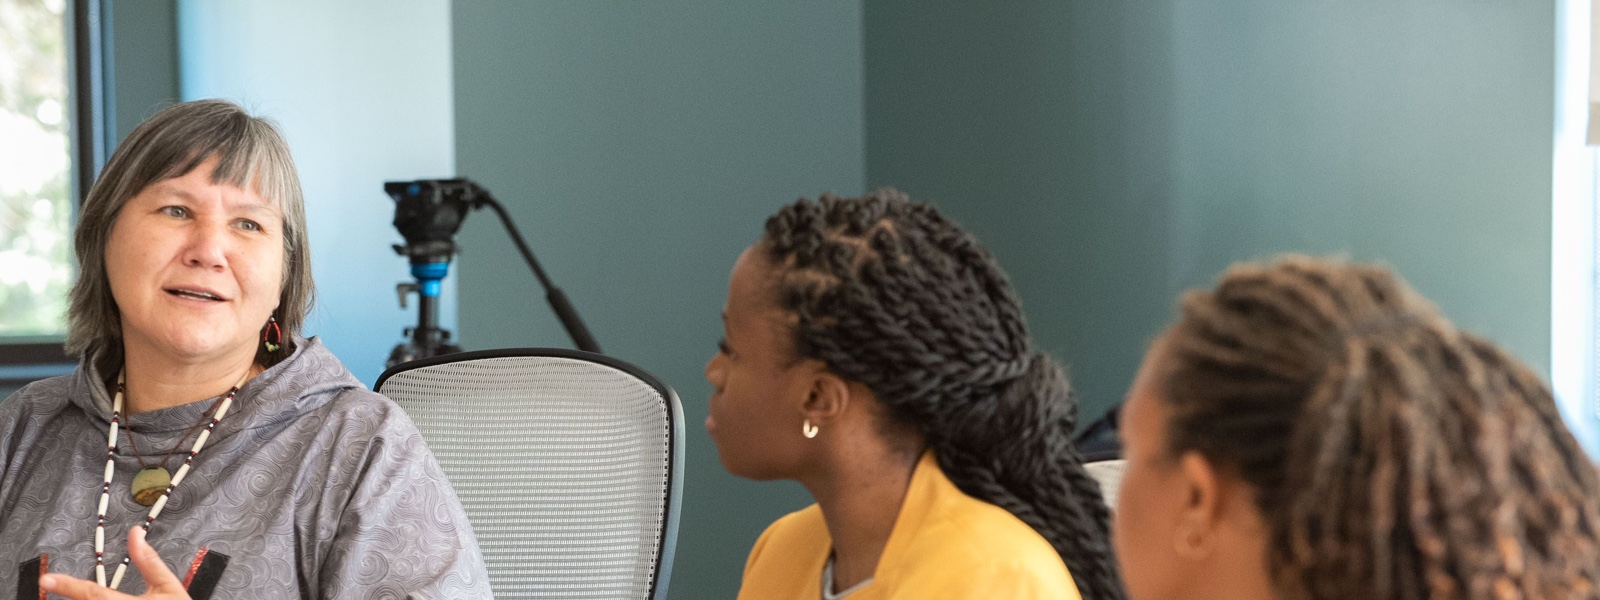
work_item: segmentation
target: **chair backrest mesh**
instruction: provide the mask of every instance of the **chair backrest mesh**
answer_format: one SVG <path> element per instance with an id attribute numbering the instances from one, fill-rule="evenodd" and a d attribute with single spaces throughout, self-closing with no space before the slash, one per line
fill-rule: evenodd
<path id="1" fill-rule="evenodd" d="M 1099 484 L 1105 502 L 1111 509 L 1115 510 L 1126 463 L 1124 459 L 1117 458 L 1084 463 L 1085 469 Z"/>
<path id="2" fill-rule="evenodd" d="M 622 370 L 580 359 L 544 356 L 517 356 L 472 359 L 405 370 L 386 377 L 379 391 L 398 402 L 414 420 L 463 503 L 480 544 L 496 598 L 611 599 L 644 599 L 650 596 L 667 523 L 667 497 L 672 475 L 672 408 L 654 386 Z"/>

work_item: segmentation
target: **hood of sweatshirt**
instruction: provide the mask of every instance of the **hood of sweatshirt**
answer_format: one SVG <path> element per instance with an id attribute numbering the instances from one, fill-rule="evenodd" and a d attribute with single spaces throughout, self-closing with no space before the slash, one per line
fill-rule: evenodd
<path id="1" fill-rule="evenodd" d="M 215 441 L 244 430 L 274 425 L 319 409 L 348 389 L 366 389 L 316 337 L 308 339 L 296 338 L 295 350 L 290 356 L 246 382 L 236 394 L 230 409 L 209 436 Z M 68 397 L 92 419 L 108 426 L 112 415 L 112 395 L 105 382 L 114 380 L 114 376 L 98 373 L 93 359 L 85 359 L 69 378 L 67 385 Z M 214 403 L 209 398 L 186 404 L 122 417 L 128 427 L 144 432 L 157 433 L 181 432 L 192 428 Z"/>

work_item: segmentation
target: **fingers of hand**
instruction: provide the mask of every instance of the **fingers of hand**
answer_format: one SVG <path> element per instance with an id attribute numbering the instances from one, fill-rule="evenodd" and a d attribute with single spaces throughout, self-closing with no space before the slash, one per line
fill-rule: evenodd
<path id="1" fill-rule="evenodd" d="M 46 591 L 73 600 L 102 600 L 125 599 L 130 597 L 101 586 L 96 583 L 58 574 L 49 574 L 41 577 L 40 586 Z"/>
<path id="2" fill-rule="evenodd" d="M 135 527 L 129 534 L 129 553 L 131 560 L 146 581 L 148 590 L 142 598 L 190 598 L 181 583 L 162 561 L 157 552 L 148 544 L 142 527 Z M 40 585 L 45 591 L 73 600 L 133 600 L 131 596 L 111 590 L 96 583 L 59 574 L 48 574 L 41 577 Z"/>
<path id="3" fill-rule="evenodd" d="M 186 595 L 183 585 L 161 559 L 158 553 L 146 541 L 144 527 L 135 527 L 129 534 L 129 553 L 133 563 L 139 570 L 147 584 L 148 590 L 147 594 L 182 594 Z"/>

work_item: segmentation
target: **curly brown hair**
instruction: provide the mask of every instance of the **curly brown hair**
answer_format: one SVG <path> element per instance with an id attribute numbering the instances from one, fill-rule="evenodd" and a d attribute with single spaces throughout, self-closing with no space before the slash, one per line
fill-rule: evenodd
<path id="1" fill-rule="evenodd" d="M 1283 599 L 1600 599 L 1600 484 L 1596 470 L 1561 420 L 1551 392 L 1532 371 L 1492 343 L 1456 328 L 1387 268 L 1293 255 L 1268 264 L 1241 264 L 1229 270 L 1214 290 L 1188 292 L 1181 301 L 1181 319 L 1167 335 L 1165 396 L 1170 412 L 1168 450 L 1175 455 L 1194 450 L 1241 475 L 1256 490 L 1256 504 L 1270 530 L 1268 568 Z"/>

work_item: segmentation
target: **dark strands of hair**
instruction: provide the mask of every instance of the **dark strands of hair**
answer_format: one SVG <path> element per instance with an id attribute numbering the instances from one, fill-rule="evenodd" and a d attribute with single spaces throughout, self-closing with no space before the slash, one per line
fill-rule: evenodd
<path id="1" fill-rule="evenodd" d="M 1076 404 L 1063 371 L 1051 358 L 1033 349 L 1018 298 L 1000 267 L 976 239 L 929 207 L 912 203 L 899 191 L 885 189 L 863 198 L 846 199 L 824 194 L 817 203 L 802 199 L 767 220 L 764 242 L 768 258 L 777 266 L 779 306 L 790 312 L 799 355 L 824 361 L 833 372 L 871 388 L 897 425 L 915 428 L 930 445 L 947 476 L 965 493 L 1005 509 L 1040 533 L 1062 557 L 1085 599 L 1114 600 L 1125 597 L 1109 547 L 1108 513 L 1096 481 L 1088 475 L 1071 440 L 1076 425 Z"/>
<path id="2" fill-rule="evenodd" d="M 1173 457 L 1192 449 L 1237 472 L 1257 490 L 1256 501 L 1270 532 L 1268 566 L 1283 599 L 1600 599 L 1600 484 L 1595 470 L 1562 422 L 1550 392 L 1535 374 L 1492 343 L 1456 329 L 1387 269 L 1295 256 L 1270 264 L 1244 264 L 1229 271 L 1215 290 L 1190 292 L 1182 300 L 1182 318 L 1167 336 L 1165 398 L 1172 411 L 1169 440 Z"/>

